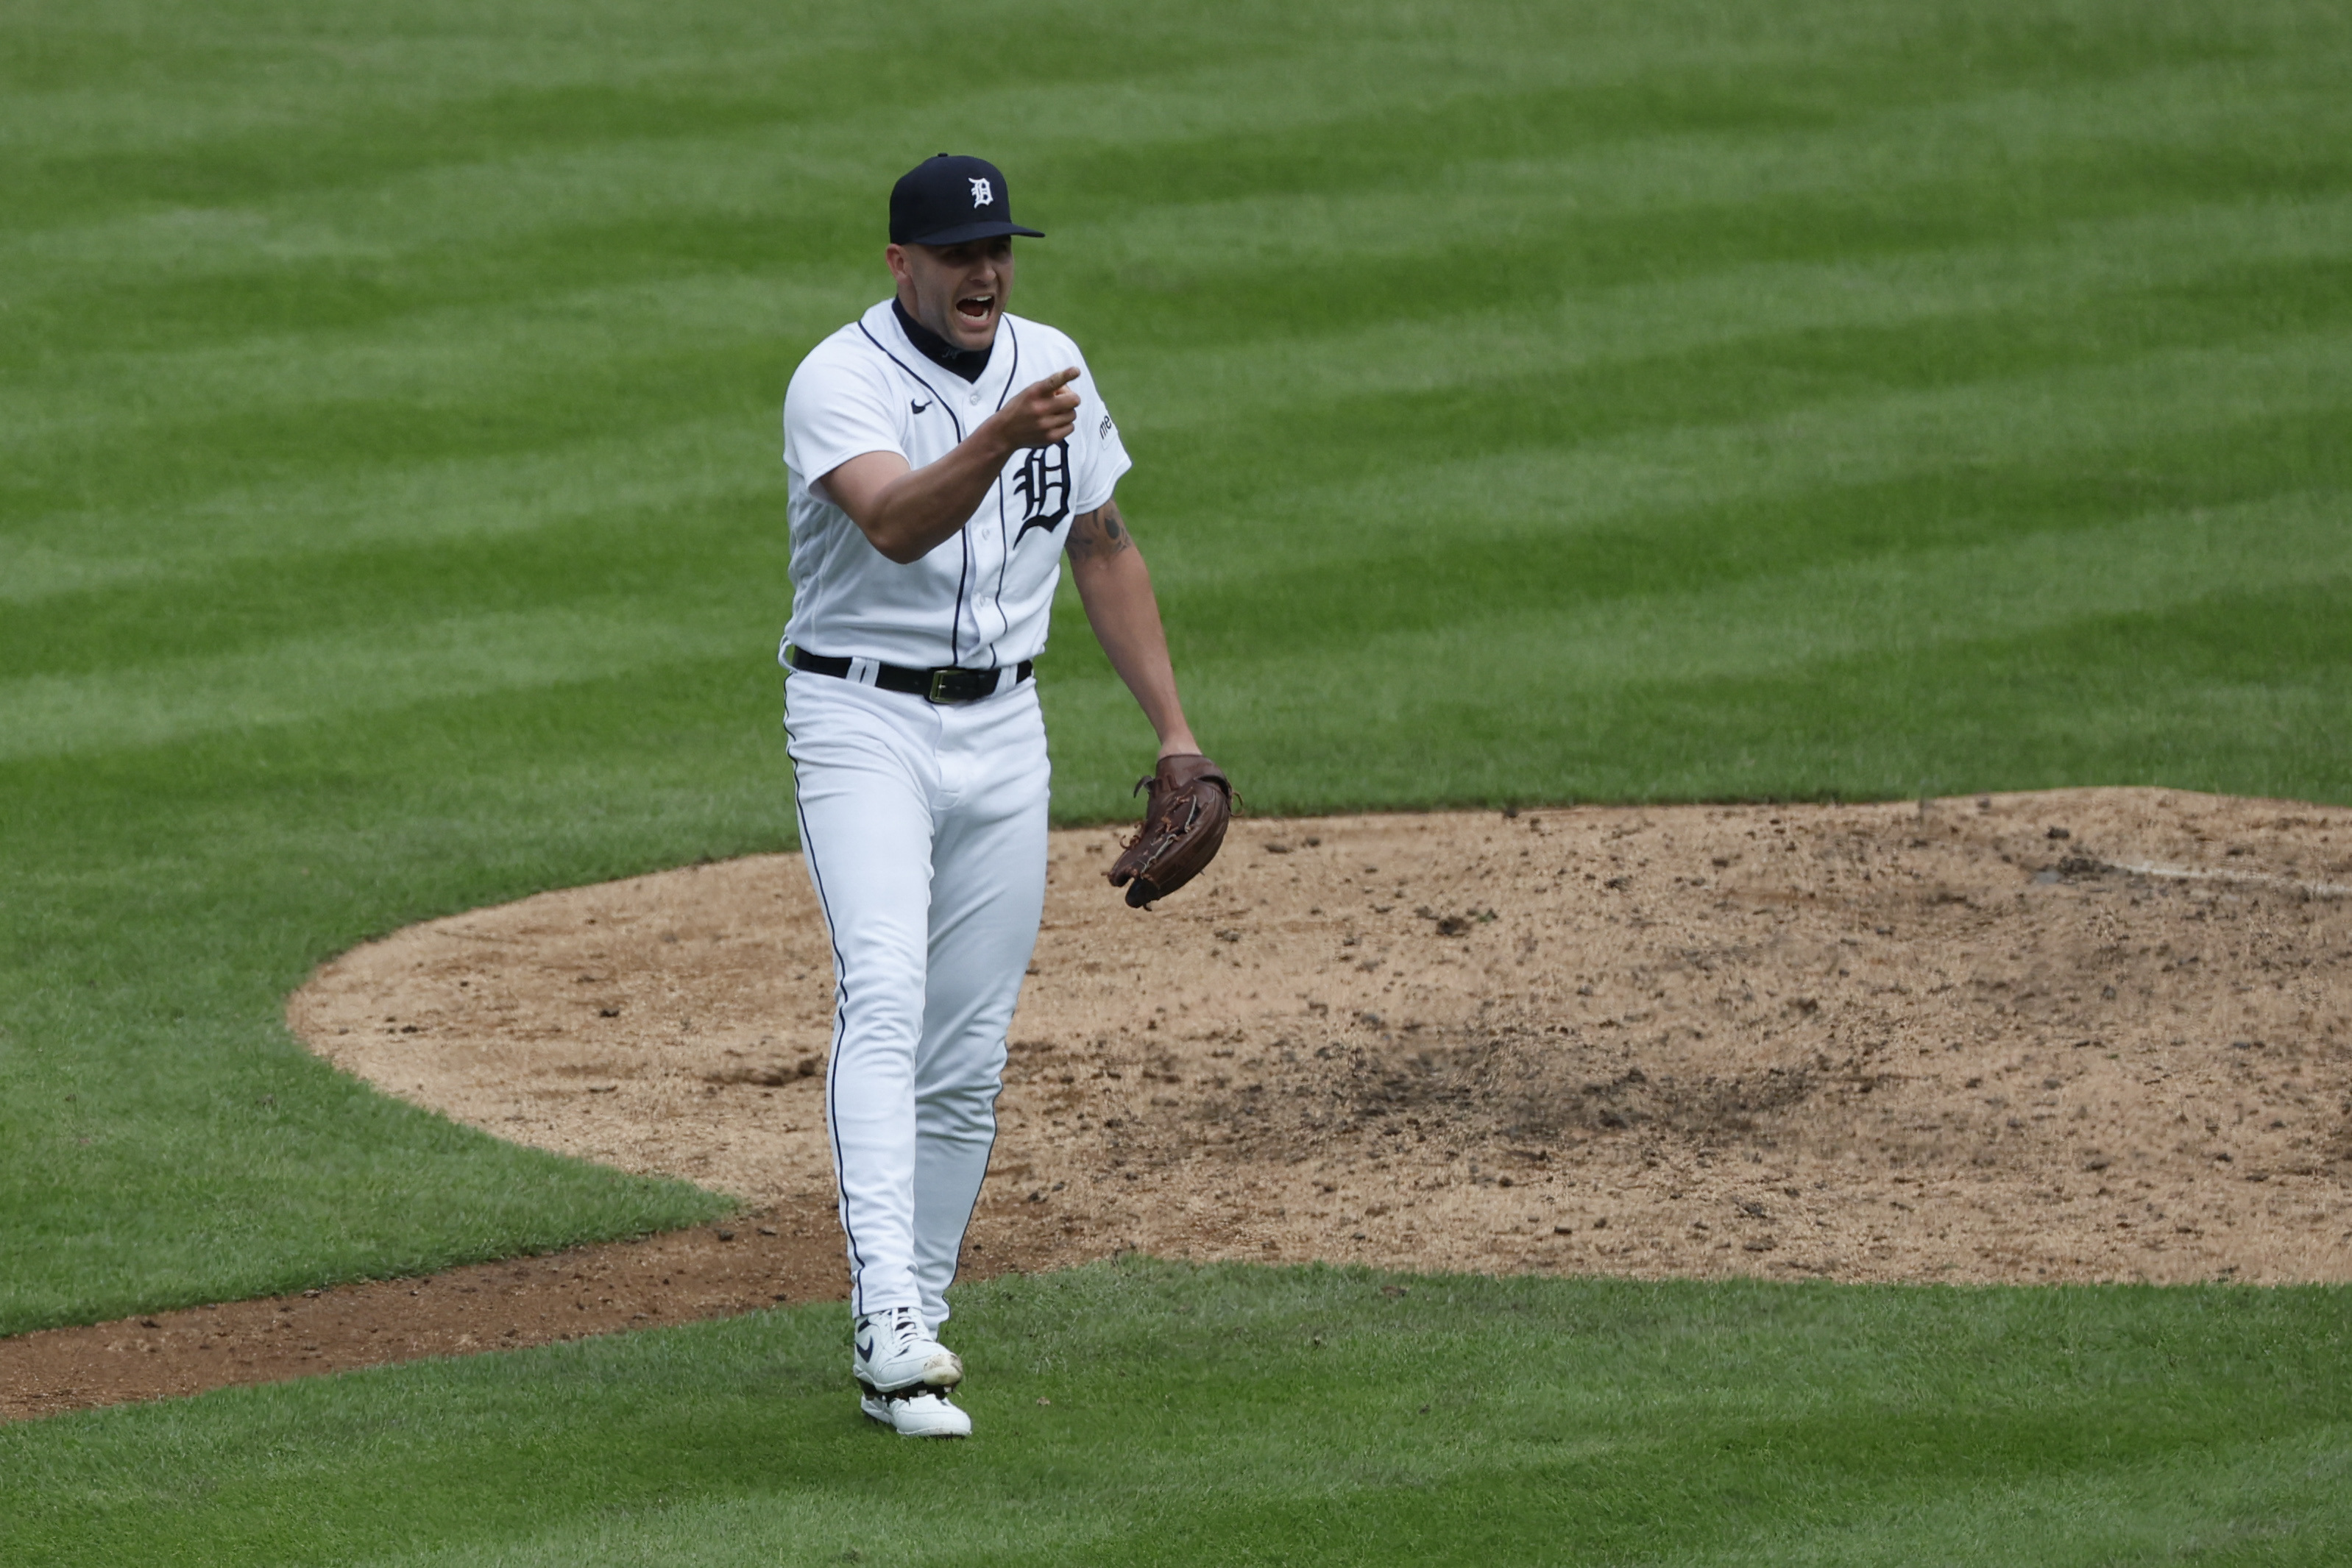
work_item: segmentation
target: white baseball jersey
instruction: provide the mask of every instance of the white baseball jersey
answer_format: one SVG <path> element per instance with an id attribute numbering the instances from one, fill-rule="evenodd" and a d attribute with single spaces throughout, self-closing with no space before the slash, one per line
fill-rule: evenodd
<path id="1" fill-rule="evenodd" d="M 1008 314 L 1003 318 L 987 368 L 972 384 L 941 368 L 913 347 L 887 298 L 814 348 L 792 377 L 783 414 L 794 601 L 784 640 L 817 655 L 872 658 L 906 666 L 996 667 L 1034 658 L 1044 650 L 1063 545 L 1072 518 L 1108 502 L 1130 461 L 1075 342 L 1050 327 Z M 1069 386 L 1081 399 L 1072 436 L 1049 447 L 1015 452 L 964 528 L 914 563 L 897 564 L 877 551 L 818 483 L 843 462 L 868 452 L 895 452 L 917 469 L 942 458 L 1021 389 L 1071 366 L 1082 372 Z"/>

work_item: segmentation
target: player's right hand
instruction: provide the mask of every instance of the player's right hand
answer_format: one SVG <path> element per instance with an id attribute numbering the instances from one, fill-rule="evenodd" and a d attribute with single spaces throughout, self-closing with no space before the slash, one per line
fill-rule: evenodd
<path id="1" fill-rule="evenodd" d="M 1017 448 L 1045 447 L 1067 439 L 1074 430 L 1080 396 L 1067 387 L 1081 372 L 1076 367 L 1062 370 L 1026 387 L 993 416 L 1008 443 Z"/>

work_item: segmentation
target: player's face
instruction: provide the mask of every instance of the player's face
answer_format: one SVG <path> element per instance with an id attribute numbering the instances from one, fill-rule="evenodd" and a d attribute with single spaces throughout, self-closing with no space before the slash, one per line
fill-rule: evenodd
<path id="1" fill-rule="evenodd" d="M 1007 305 L 1014 274 L 1012 240 L 1008 235 L 938 247 L 919 245 L 891 246 L 886 253 L 903 304 L 919 321 L 958 347 L 977 350 L 991 347 Z"/>

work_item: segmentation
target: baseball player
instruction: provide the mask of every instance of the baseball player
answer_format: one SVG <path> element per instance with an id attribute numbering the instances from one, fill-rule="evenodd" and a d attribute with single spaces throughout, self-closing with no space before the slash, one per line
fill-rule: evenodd
<path id="1" fill-rule="evenodd" d="M 1056 329 L 1007 313 L 1015 275 L 1013 235 L 1043 236 L 1013 222 L 1004 175 L 985 160 L 940 154 L 904 175 L 890 193 L 887 260 L 895 292 L 813 349 L 792 378 L 783 410 L 794 600 L 780 657 L 787 669 L 785 724 L 803 850 L 834 944 L 837 990 L 825 1103 L 852 1279 L 853 1368 L 865 1414 L 905 1436 L 966 1437 L 971 1421 L 949 1397 L 964 1368 L 940 1340 L 962 1239 L 990 1156 L 1007 1030 L 1039 926 L 1045 880 L 1049 765 L 1032 665 L 1044 649 L 1061 559 L 1066 555 L 1091 627 L 1159 736 L 1161 758 L 1205 766 L 1181 712 L 1151 582 L 1113 498 L 1130 459 L 1075 343 Z"/>

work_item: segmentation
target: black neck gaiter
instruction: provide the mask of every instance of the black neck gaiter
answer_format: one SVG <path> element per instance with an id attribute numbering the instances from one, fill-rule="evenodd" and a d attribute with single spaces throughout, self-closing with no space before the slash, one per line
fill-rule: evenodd
<path id="1" fill-rule="evenodd" d="M 892 304 L 898 321 L 912 344 L 928 358 L 969 383 L 975 382 L 985 370 L 992 356 L 992 342 L 989 349 L 966 350 L 956 347 L 920 323 L 905 308 L 901 301 L 894 298 Z"/>

